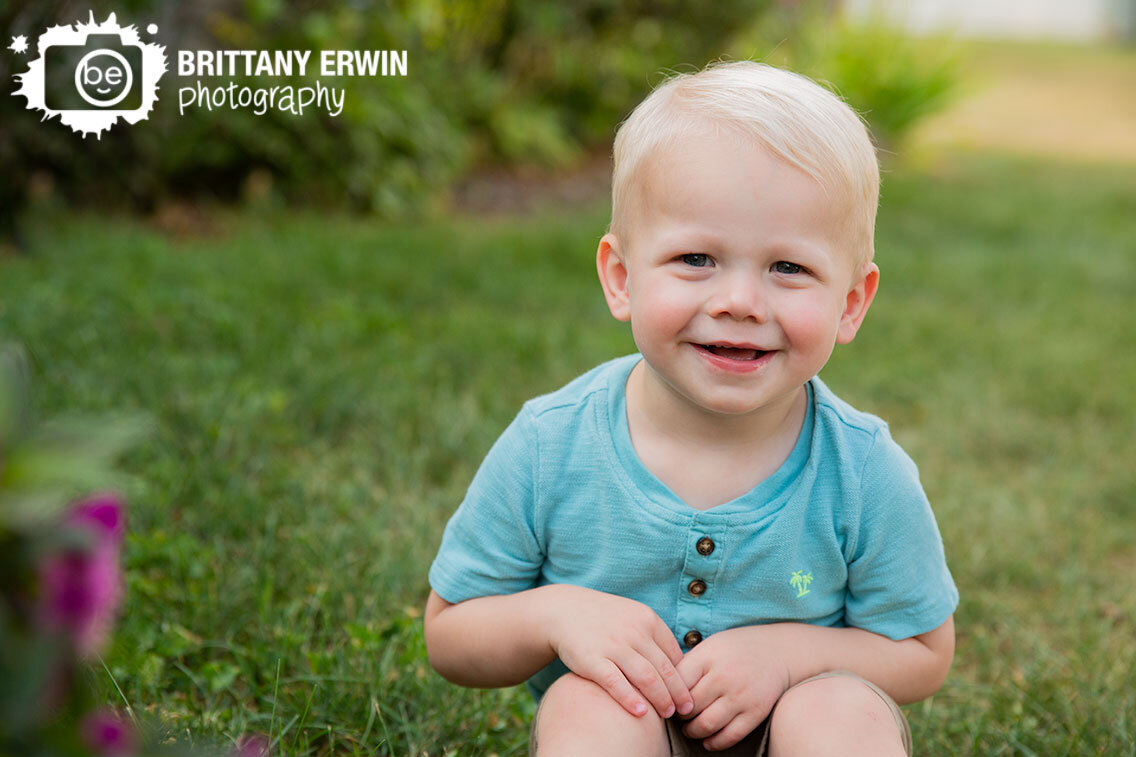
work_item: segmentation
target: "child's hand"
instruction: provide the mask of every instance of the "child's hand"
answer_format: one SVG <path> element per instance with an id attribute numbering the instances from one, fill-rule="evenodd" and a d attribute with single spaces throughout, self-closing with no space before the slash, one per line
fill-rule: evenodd
<path id="1" fill-rule="evenodd" d="M 690 738 L 705 739 L 704 746 L 711 750 L 725 749 L 736 744 L 766 718 L 779 698 L 789 687 L 790 677 L 783 645 L 787 642 L 780 630 L 767 625 L 736 628 L 712 634 L 687 653 L 678 666 L 678 670 L 694 697 L 695 707 L 683 732 Z"/>
<path id="2" fill-rule="evenodd" d="M 695 700 L 674 666 L 682 660 L 682 652 L 671 631 L 651 608 L 634 600 L 580 587 L 561 585 L 552 599 L 549 640 L 550 644 L 563 663 L 573 672 L 598 684 L 632 715 L 641 716 L 647 713 L 647 701 L 664 718 L 679 712 L 689 712 Z"/>

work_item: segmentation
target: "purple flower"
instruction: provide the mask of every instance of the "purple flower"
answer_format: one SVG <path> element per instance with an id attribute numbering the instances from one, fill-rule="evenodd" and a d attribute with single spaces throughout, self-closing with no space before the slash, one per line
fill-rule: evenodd
<path id="1" fill-rule="evenodd" d="M 80 727 L 81 738 L 86 746 L 100 757 L 128 757 L 136 753 L 137 739 L 133 726 L 113 710 L 105 709 L 92 711 L 84 717 Z"/>
<path id="2" fill-rule="evenodd" d="M 269 744 L 266 738 L 258 734 L 242 736 L 238 741 L 231 757 L 268 757 L 269 753 Z"/>
<path id="3" fill-rule="evenodd" d="M 123 504 L 113 496 L 102 495 L 77 503 L 65 518 L 65 526 L 86 533 L 88 545 L 71 547 L 48 556 L 39 567 L 40 597 L 38 618 L 42 626 L 49 632 L 66 632 L 80 656 L 89 657 L 99 651 L 109 635 L 122 594 L 122 578 L 119 566 L 119 555 L 125 529 Z"/>

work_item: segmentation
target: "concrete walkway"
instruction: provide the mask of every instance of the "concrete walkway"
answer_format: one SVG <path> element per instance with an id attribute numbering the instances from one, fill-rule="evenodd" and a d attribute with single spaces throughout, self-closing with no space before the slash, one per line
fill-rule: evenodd
<path id="1" fill-rule="evenodd" d="M 968 51 L 963 67 L 964 85 L 954 104 L 917 127 L 906 148 L 916 152 L 946 148 L 999 151 L 1052 158 L 1136 165 L 1136 48 L 1081 47 L 1003 43 L 975 43 L 964 48 Z"/>

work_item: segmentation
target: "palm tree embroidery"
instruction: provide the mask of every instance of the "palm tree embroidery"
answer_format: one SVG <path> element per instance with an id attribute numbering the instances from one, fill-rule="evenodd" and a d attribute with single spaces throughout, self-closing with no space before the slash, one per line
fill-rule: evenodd
<path id="1" fill-rule="evenodd" d="M 808 585 L 812 582 L 813 578 L 811 572 L 806 574 L 803 571 L 799 570 L 793 572 L 792 576 L 789 582 L 791 587 L 795 588 L 798 592 L 796 597 L 801 598 L 809 593 Z"/>

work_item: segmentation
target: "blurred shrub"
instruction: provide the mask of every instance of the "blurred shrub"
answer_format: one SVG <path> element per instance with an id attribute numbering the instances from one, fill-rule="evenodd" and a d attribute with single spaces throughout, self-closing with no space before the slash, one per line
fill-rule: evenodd
<path id="1" fill-rule="evenodd" d="M 386 215 L 405 215 L 429 206 L 460 174 L 483 162 L 567 164 L 589 143 L 609 143 L 616 124 L 653 84 L 652 74 L 668 67 L 700 65 L 717 56 L 739 20 L 760 17 L 772 0 L 723 0 L 709 5 L 689 0 L 464 0 L 392 0 L 380 3 L 285 3 L 280 0 L 213 0 L 208 3 L 173 3 L 162 0 L 96 0 L 90 4 L 99 20 L 115 10 L 123 23 L 158 23 L 171 66 L 162 83 L 161 100 L 148 120 L 84 140 L 63 127 L 28 117 L 22 98 L 0 98 L 5 124 L 13 123 L 12 140 L 0 150 L 0 170 L 13 179 L 8 200 L 19 206 L 29 185 L 48 185 L 70 203 L 119 203 L 147 211 L 173 193 L 237 200 L 253 175 L 259 197 L 267 190 L 289 202 L 347 206 Z M 344 112 L 335 118 L 312 109 L 300 117 L 271 111 L 259 117 L 249 110 L 199 108 L 178 116 L 176 87 L 194 85 L 195 79 L 176 76 L 175 49 L 407 49 L 408 76 L 323 82 L 348 89 Z M 88 6 L 65 2 L 23 4 L 0 1 L 0 27 L 35 40 L 47 25 L 85 20 Z M 24 60 L 11 53 L 0 70 L 7 77 L 22 70 Z M 246 83 L 259 86 L 302 83 L 263 79 Z M 203 78 L 204 85 L 227 85 L 229 78 Z"/>
<path id="2" fill-rule="evenodd" d="M 813 46 L 816 58 L 802 67 L 805 71 L 815 70 L 816 74 L 830 82 L 867 119 L 880 147 L 895 147 L 920 119 L 941 109 L 949 100 L 959 81 L 957 56 L 945 42 L 925 39 L 915 40 L 898 30 L 881 23 L 854 25 L 847 22 L 816 26 L 821 42 Z"/>
<path id="3" fill-rule="evenodd" d="M 859 23 L 851 21 L 829 10 L 829 2 L 800 2 L 787 12 L 762 16 L 735 37 L 731 50 L 736 56 L 750 56 L 799 71 L 829 86 L 849 102 L 867 121 L 878 145 L 886 150 L 896 147 L 918 120 L 945 107 L 959 85 L 959 53 L 946 38 L 914 38 L 877 15 Z"/>
<path id="4" fill-rule="evenodd" d="M 463 0 L 396 0 L 331 4 L 274 0 L 211 0 L 207 3 L 173 3 L 166 0 L 95 0 L 90 5 L 98 20 L 115 11 L 123 23 L 157 23 L 170 60 L 156 109 L 148 120 L 85 140 L 56 123 L 43 123 L 23 109 L 23 98 L 0 97 L 0 115 L 11 138 L 0 139 L 0 237 L 11 227 L 13 213 L 27 202 L 29 190 L 74 204 L 114 205 L 150 212 L 172 196 L 348 207 L 385 216 L 407 216 L 441 204 L 448 186 L 477 165 L 531 163 L 555 166 L 569 163 L 591 145 L 609 146 L 615 126 L 667 70 L 691 70 L 720 57 L 753 58 L 791 67 L 830 83 L 867 117 L 880 144 L 892 146 L 918 118 L 942 105 L 956 81 L 953 58 L 937 45 L 911 40 L 879 23 L 853 26 L 841 21 L 822 0 L 721 0 L 712 4 L 685 0 Z M 311 108 L 302 117 L 271 110 L 259 116 L 250 110 L 193 106 L 184 117 L 177 114 L 177 87 L 194 85 L 197 79 L 176 76 L 176 49 L 405 49 L 408 53 L 408 77 L 348 78 L 323 83 L 348 89 L 343 113 L 335 117 Z M 85 20 L 89 5 L 63 1 L 27 4 L 0 0 L 0 27 L 33 40 L 49 25 Z M 10 80 L 33 55 L 0 55 L 0 75 Z M 273 78 L 237 82 L 255 87 L 312 84 L 319 71 L 304 81 Z M 203 85 L 227 85 L 229 77 L 205 78 Z"/>

